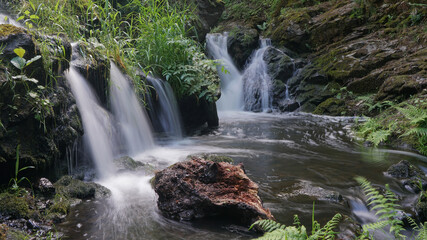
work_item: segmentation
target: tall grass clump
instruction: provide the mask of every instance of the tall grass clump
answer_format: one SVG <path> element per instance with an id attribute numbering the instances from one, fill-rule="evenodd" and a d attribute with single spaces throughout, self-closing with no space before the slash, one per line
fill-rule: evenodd
<path id="1" fill-rule="evenodd" d="M 194 95 L 199 98 L 204 98 L 210 101 L 215 100 L 219 86 L 219 79 L 216 73 L 216 62 L 208 59 L 203 52 L 200 44 L 191 37 L 193 29 L 189 23 L 196 18 L 191 4 L 172 5 L 166 0 L 149 0 L 145 1 L 133 0 L 123 6 L 118 5 L 114 9 L 109 0 L 21 0 L 22 6 L 19 10 L 22 21 L 44 32 L 51 34 L 65 34 L 73 41 L 86 41 L 94 44 L 132 76 L 138 68 L 146 73 L 161 77 L 168 81 L 174 90 L 175 94 L 179 97 Z M 145 85 L 134 75 L 135 84 L 143 91 Z"/>

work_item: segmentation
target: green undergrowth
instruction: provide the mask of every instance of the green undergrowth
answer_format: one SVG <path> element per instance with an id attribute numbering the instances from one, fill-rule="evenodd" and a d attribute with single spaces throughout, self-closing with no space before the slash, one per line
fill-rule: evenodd
<path id="1" fill-rule="evenodd" d="M 216 100 L 219 84 L 219 79 L 215 70 L 216 62 L 208 59 L 202 51 L 202 46 L 194 39 L 188 36 L 193 36 L 193 29 L 189 24 L 195 17 L 193 4 L 184 4 L 174 5 L 165 0 L 151 0 L 145 1 L 133 0 L 125 1 L 125 5 L 116 4 L 114 9 L 110 1 L 104 0 L 21 0 L 21 5 L 16 6 L 20 19 L 29 28 L 43 33 L 66 36 L 72 41 L 90 42 L 95 43 L 103 54 L 113 60 L 135 80 L 135 84 L 141 92 L 145 91 L 145 85 L 136 74 L 137 69 L 142 70 L 146 74 L 150 74 L 164 78 L 171 84 L 178 97 L 192 95 L 212 101 Z"/>
<path id="2" fill-rule="evenodd" d="M 370 118 L 365 122 L 361 123 L 356 126 L 357 134 L 364 139 L 373 143 L 374 147 L 380 144 L 397 144 L 400 142 L 408 143 L 419 151 L 422 155 L 427 155 L 427 99 L 425 95 L 420 95 L 398 104 L 391 103 L 391 106 L 375 117 Z"/>

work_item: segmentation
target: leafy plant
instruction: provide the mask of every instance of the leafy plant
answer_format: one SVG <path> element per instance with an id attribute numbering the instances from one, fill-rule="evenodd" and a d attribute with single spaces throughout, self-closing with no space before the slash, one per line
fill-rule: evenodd
<path id="1" fill-rule="evenodd" d="M 266 233 L 256 240 L 280 240 L 284 239 L 301 240 L 329 239 L 334 239 L 336 233 L 333 229 L 337 227 L 342 218 L 342 214 L 336 214 L 331 220 L 326 223 L 324 227 L 320 227 L 320 224 L 314 220 L 314 205 L 313 203 L 312 226 L 312 231 L 310 236 L 307 234 L 306 227 L 301 224 L 297 215 L 294 215 L 294 226 L 286 226 L 277 222 L 273 220 L 259 220 L 252 224 L 249 230 L 256 226 L 260 229 Z"/>
<path id="2" fill-rule="evenodd" d="M 19 185 L 23 180 L 27 181 L 30 185 L 31 187 L 31 183 L 30 180 L 26 177 L 20 177 L 22 178 L 18 179 L 18 174 L 23 171 L 27 169 L 36 168 L 33 166 L 28 166 L 20 168 L 19 169 L 20 161 L 19 155 L 20 145 L 18 145 L 16 151 L 16 157 L 14 177 L 10 179 L 9 184 L 10 185 L 12 190 L 16 191 L 19 189 Z"/>
<path id="3" fill-rule="evenodd" d="M 395 108 L 401 113 L 409 120 L 411 125 L 409 129 L 405 131 L 405 133 L 401 136 L 408 136 L 412 135 L 418 138 L 418 143 L 417 148 L 422 154 L 427 155 L 427 110 L 422 108 L 406 104 L 406 108 L 400 107 Z"/>
<path id="4" fill-rule="evenodd" d="M 390 227 L 389 232 L 394 234 L 395 237 L 404 238 L 404 237 L 401 233 L 404 229 L 402 220 L 395 217 L 399 214 L 396 214 L 401 211 L 397 209 L 400 206 L 396 203 L 398 200 L 396 196 L 390 189 L 388 185 L 386 185 L 385 193 L 381 194 L 377 189 L 373 187 L 367 179 L 363 177 L 355 177 L 356 181 L 360 184 L 365 194 L 368 198 L 367 200 L 369 205 L 372 206 L 372 210 L 376 210 L 375 214 L 379 217 L 377 222 L 369 224 L 365 224 L 363 227 L 365 237 L 371 237 L 371 231 L 382 229 L 388 226 Z"/>
<path id="5" fill-rule="evenodd" d="M 18 57 L 14 57 L 11 61 L 12 64 L 22 72 L 20 73 L 22 73 L 25 67 L 26 67 L 35 61 L 41 58 L 41 57 L 42 56 L 38 55 L 29 60 L 26 60 L 24 57 L 25 53 L 26 53 L 25 49 L 21 48 L 16 48 L 15 47 L 14 52 L 17 56 Z"/>

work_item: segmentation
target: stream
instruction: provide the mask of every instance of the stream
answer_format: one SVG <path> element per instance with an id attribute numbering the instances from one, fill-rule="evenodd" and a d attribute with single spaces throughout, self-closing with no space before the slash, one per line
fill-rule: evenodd
<path id="1" fill-rule="evenodd" d="M 427 158 L 413 153 L 393 150 L 366 147 L 358 143 L 351 136 L 350 126 L 353 122 L 353 118 L 316 116 L 308 114 L 277 114 L 238 112 L 220 112 L 220 127 L 210 133 L 189 137 L 179 141 L 163 142 L 153 149 L 132 156 L 135 160 L 152 164 L 158 169 L 164 168 L 175 162 L 183 160 L 190 154 L 210 153 L 230 156 L 238 163 L 243 163 L 248 176 L 259 185 L 261 198 L 279 222 L 289 225 L 293 224 L 293 215 L 297 214 L 304 225 L 311 226 L 313 202 L 315 200 L 315 219 L 323 224 L 338 212 L 351 216 L 362 224 L 375 220 L 375 216 L 368 211 L 363 201 L 363 195 L 353 177 L 360 175 L 365 177 L 375 185 L 390 184 L 391 189 L 398 194 L 404 194 L 404 199 L 409 202 L 417 197 L 401 187 L 397 182 L 383 174 L 389 166 L 404 159 L 426 171 L 427 167 Z M 257 236 L 247 231 L 246 227 L 234 225 L 223 219 L 209 219 L 190 222 L 175 222 L 162 217 L 156 206 L 156 196 L 149 182 L 152 175 L 147 176 L 137 173 L 120 173 L 98 182 L 112 190 L 112 198 L 102 201 L 88 201 L 73 208 L 66 221 L 58 226 L 68 239 L 247 239 Z M 320 197 L 316 200 L 304 195 L 295 196 L 290 194 L 293 184 L 309 186 L 312 192 L 338 192 L 344 200 Z"/>

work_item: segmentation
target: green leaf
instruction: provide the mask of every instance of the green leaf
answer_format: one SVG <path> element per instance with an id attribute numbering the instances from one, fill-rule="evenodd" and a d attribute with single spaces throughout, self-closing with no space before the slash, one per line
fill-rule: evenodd
<path id="1" fill-rule="evenodd" d="M 35 61 L 36 61 L 42 57 L 39 55 L 38 55 L 36 56 L 31 59 L 27 61 L 25 66 L 27 66 Z"/>
<path id="2" fill-rule="evenodd" d="M 23 13 L 28 16 L 30 15 L 30 12 L 27 10 Z"/>
<path id="3" fill-rule="evenodd" d="M 16 57 L 12 59 L 11 62 L 15 67 L 21 70 L 25 67 L 26 62 L 24 61 L 26 60 L 20 57 Z"/>
<path id="4" fill-rule="evenodd" d="M 23 58 L 24 55 L 26 51 L 21 47 L 17 48 L 15 48 L 14 51 L 16 54 L 17 55 L 22 58 Z"/>
<path id="5" fill-rule="evenodd" d="M 19 170 L 18 170 L 19 168 L 19 155 L 20 145 L 18 145 L 16 151 L 16 156 L 15 171 L 15 178 L 16 180 Z"/>
<path id="6" fill-rule="evenodd" d="M 21 16 L 17 18 L 17 21 L 20 21 L 24 19 L 25 17 L 26 16 Z"/>
<path id="7" fill-rule="evenodd" d="M 32 20 L 37 19 L 38 19 L 40 18 L 36 15 L 32 15 L 31 14 L 30 19 L 34 19 Z"/>

